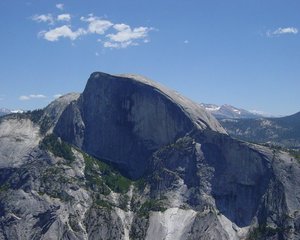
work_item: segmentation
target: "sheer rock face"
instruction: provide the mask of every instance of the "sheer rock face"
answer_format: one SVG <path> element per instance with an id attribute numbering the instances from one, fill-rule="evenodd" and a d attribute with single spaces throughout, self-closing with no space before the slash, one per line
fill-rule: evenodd
<path id="1" fill-rule="evenodd" d="M 40 122 L 49 121 L 49 131 L 51 132 L 59 119 L 61 115 L 69 104 L 74 101 L 75 101 L 79 98 L 80 94 L 78 93 L 70 93 L 60 97 L 54 101 L 49 104 L 44 110 L 44 113 L 40 121 Z"/>
<path id="2" fill-rule="evenodd" d="M 258 239 L 289 240 L 300 239 L 300 164 L 295 158 L 284 152 L 236 140 L 227 135 L 214 119 L 194 103 L 165 88 L 138 76 L 112 76 L 95 72 L 91 77 L 82 96 L 71 94 L 58 99 L 36 115 L 25 113 L 0 118 L 0 239 L 49 239 L 78 240 L 115 239 L 154 240 L 158 239 L 187 240 L 195 239 L 242 240 Z M 62 138 L 52 137 L 46 148 L 45 136 L 53 131 Z M 94 159 L 85 152 L 116 164 L 116 168 L 105 164 L 101 159 Z M 130 179 L 123 177 L 117 170 L 129 170 Z M 67 145 L 73 153 L 73 158 L 66 158 Z M 133 177 L 138 177 L 147 167 L 147 173 L 134 182 Z"/>
<path id="3" fill-rule="evenodd" d="M 197 104 L 181 96 L 177 93 L 169 90 L 160 85 L 142 77 L 133 75 L 126 75 L 114 76 L 102 73 L 93 73 L 88 81 L 87 85 L 83 93 L 77 102 L 69 106 L 63 114 L 56 127 L 55 132 L 65 140 L 72 143 L 92 155 L 122 165 L 125 171 L 132 177 L 137 178 L 143 174 L 147 166 L 147 162 L 152 153 L 160 147 L 170 143 L 194 129 L 204 130 L 208 129 L 222 133 L 226 132 L 214 118 Z"/>

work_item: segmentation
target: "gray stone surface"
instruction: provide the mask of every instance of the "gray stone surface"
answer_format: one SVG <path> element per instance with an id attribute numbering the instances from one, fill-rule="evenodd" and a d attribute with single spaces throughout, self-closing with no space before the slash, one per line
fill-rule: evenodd
<path id="1" fill-rule="evenodd" d="M 70 105 L 73 101 L 75 101 L 79 98 L 80 94 L 78 93 L 70 93 L 65 95 L 64 95 L 55 100 L 47 106 L 44 110 L 43 116 L 41 118 L 40 122 L 43 123 L 47 122 L 48 128 L 48 133 L 52 133 L 53 129 L 66 107 Z"/>
<path id="2" fill-rule="evenodd" d="M 3 118 L 0 127 L 0 167 L 16 167 L 21 165 L 26 159 L 25 157 L 29 154 L 32 149 L 36 146 L 41 139 L 39 135 L 39 126 L 33 123 L 29 119 L 9 118 Z"/>
<path id="3" fill-rule="evenodd" d="M 300 239 L 300 163 L 287 153 L 265 147 L 236 140 L 225 134 L 216 121 L 192 103 L 169 90 L 138 76 L 114 76 L 96 73 L 91 76 L 84 93 L 80 96 L 71 94 L 56 100 L 43 111 L 41 117 L 33 122 L 31 115 L 22 114 L 1 118 L 0 126 L 0 240 L 46 239 L 80 240 L 113 239 L 162 239 L 169 240 L 214 239 L 235 240 L 258 239 L 287 240 Z M 63 143 L 75 144 L 71 148 L 75 158 L 69 159 L 58 157 L 53 149 Z M 50 134 L 53 130 L 67 142 L 57 139 L 52 148 L 45 148 L 39 141 L 45 141 L 45 134 Z M 115 163 L 116 169 L 87 155 L 84 151 Z M 129 171 L 130 179 L 126 179 L 118 173 L 125 170 Z M 46 133 L 40 133 L 46 123 L 47 129 Z M 133 181 L 140 173 L 144 173 L 143 177 Z"/>
<path id="4" fill-rule="evenodd" d="M 151 154 L 160 147 L 173 141 L 179 137 L 183 136 L 188 132 L 194 129 L 204 130 L 209 129 L 222 133 L 226 132 L 213 117 L 197 104 L 166 88 L 148 79 L 133 75 L 129 75 L 115 76 L 97 72 L 92 74 L 83 93 L 76 103 L 70 105 L 62 115 L 54 131 L 65 140 L 81 148 L 90 154 L 99 158 L 108 160 L 123 166 L 128 175 L 136 178 L 141 176 L 145 172 L 147 165 L 147 161 Z"/>

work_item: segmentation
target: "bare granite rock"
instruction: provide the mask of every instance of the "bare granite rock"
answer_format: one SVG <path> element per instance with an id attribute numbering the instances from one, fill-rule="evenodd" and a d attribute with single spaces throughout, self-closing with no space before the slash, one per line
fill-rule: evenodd
<path id="1" fill-rule="evenodd" d="M 299 160 L 285 152 L 236 140 L 227 135 L 217 121 L 196 104 L 174 92 L 147 79 L 134 75 L 113 76 L 101 73 L 93 73 L 83 94 L 69 94 L 56 100 L 44 109 L 25 113 L 5 116 L 0 118 L 0 240 L 46 239 L 79 240 L 113 239 L 136 240 L 148 239 L 183 240 L 210 239 L 221 240 L 289 240 L 300 239 L 300 167 Z"/>
<path id="2" fill-rule="evenodd" d="M 129 176 L 137 178 L 144 174 L 147 167 L 147 161 L 153 152 L 162 146 L 170 143 L 194 129 L 202 130 L 208 129 L 222 133 L 226 133 L 214 117 L 207 112 L 199 105 L 173 91 L 167 89 L 152 81 L 142 77 L 133 75 L 127 75 L 115 76 L 97 72 L 92 74 L 83 93 L 76 103 L 70 105 L 62 115 L 54 131 L 58 136 L 80 148 L 92 155 L 123 166 L 124 170 Z"/>

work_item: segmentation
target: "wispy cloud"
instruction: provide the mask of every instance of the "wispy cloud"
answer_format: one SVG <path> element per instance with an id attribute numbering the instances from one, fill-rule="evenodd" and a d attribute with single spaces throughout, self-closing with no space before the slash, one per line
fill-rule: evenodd
<path id="1" fill-rule="evenodd" d="M 190 42 L 188 40 L 184 40 L 184 44 L 188 44 Z"/>
<path id="2" fill-rule="evenodd" d="M 129 46 L 138 45 L 137 39 L 138 40 L 143 39 L 145 40 L 148 36 L 148 32 L 152 30 L 152 28 L 144 27 L 140 27 L 132 29 L 129 25 L 125 24 L 121 23 L 123 24 L 116 24 L 112 27 L 117 31 L 117 33 L 105 35 L 110 40 L 105 42 L 104 43 L 104 47 L 113 48 L 125 48 Z"/>
<path id="3" fill-rule="evenodd" d="M 40 99 L 47 98 L 45 95 L 41 94 L 32 94 L 28 95 L 23 95 L 19 97 L 19 100 L 24 101 L 34 99 Z"/>
<path id="4" fill-rule="evenodd" d="M 84 35 L 87 33 L 84 29 L 80 28 L 75 31 L 72 30 L 69 26 L 65 25 L 63 25 L 63 26 L 52 29 L 48 31 L 41 31 L 38 35 L 49 41 L 53 41 L 51 42 L 57 41 L 61 38 L 69 38 L 70 40 L 74 40 L 78 38 L 79 36 Z"/>
<path id="5" fill-rule="evenodd" d="M 41 15 L 34 15 L 32 18 L 32 20 L 38 22 L 42 22 L 52 24 L 54 24 L 54 19 L 52 15 L 53 14 L 43 14 Z"/>
<path id="6" fill-rule="evenodd" d="M 64 4 L 60 3 L 58 3 L 57 5 L 56 3 L 56 8 L 60 10 L 63 10 L 64 8 Z"/>
<path id="7" fill-rule="evenodd" d="M 290 27 L 282 28 L 280 27 L 273 31 L 267 31 L 267 36 L 275 36 L 287 34 L 298 34 L 298 29 L 294 27 Z"/>
<path id="8" fill-rule="evenodd" d="M 57 20 L 60 21 L 71 21 L 71 15 L 69 14 L 61 14 L 57 16 Z"/>
<path id="9" fill-rule="evenodd" d="M 53 98 L 56 99 L 62 96 L 62 94 L 57 94 L 53 95 Z"/>

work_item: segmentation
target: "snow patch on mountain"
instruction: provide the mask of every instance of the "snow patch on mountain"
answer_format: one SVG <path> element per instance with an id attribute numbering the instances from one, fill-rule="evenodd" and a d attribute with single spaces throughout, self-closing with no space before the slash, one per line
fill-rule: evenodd
<path id="1" fill-rule="evenodd" d="M 259 118 L 264 117 L 264 115 L 259 113 L 259 111 L 255 112 L 253 112 L 243 109 L 237 108 L 233 106 L 226 104 L 220 106 L 213 104 L 209 104 L 201 103 L 203 104 L 199 104 L 208 111 L 212 113 L 217 119 L 231 119 L 250 118 Z"/>

